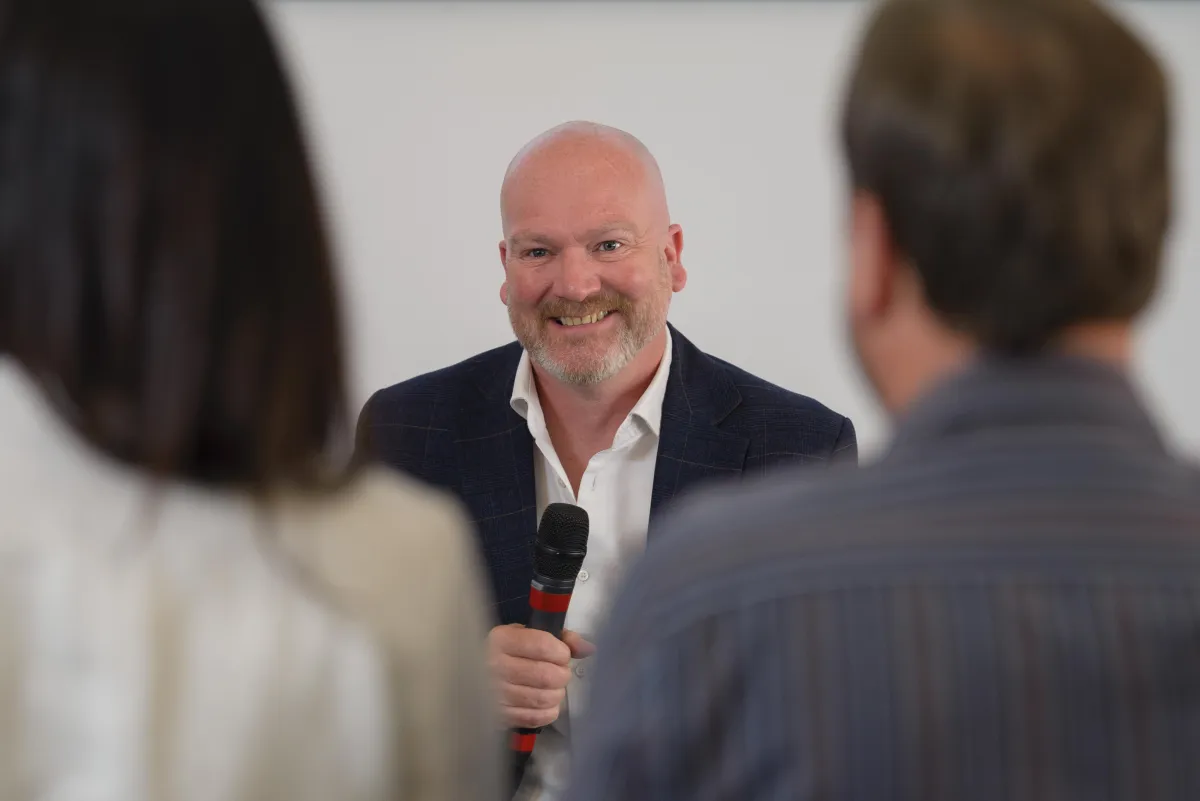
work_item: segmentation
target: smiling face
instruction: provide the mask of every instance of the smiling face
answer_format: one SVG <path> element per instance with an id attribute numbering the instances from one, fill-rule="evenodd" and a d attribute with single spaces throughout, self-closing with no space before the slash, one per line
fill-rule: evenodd
<path id="1" fill-rule="evenodd" d="M 686 274 L 679 260 L 683 237 L 679 226 L 670 225 L 660 176 L 648 153 L 633 138 L 608 129 L 559 129 L 534 142 L 513 162 L 501 193 L 505 239 L 499 246 L 506 277 L 501 292 L 515 335 L 538 367 L 561 382 L 578 385 L 598 384 L 618 374 L 664 331 L 671 295 L 686 284 Z"/>

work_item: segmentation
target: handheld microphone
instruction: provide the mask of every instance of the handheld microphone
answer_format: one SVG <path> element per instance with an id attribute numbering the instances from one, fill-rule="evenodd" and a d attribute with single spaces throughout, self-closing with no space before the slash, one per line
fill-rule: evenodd
<path id="1" fill-rule="evenodd" d="M 534 545 L 534 576 L 531 583 L 530 598 L 531 612 L 527 628 L 545 631 L 561 639 L 568 608 L 577 577 L 585 557 L 589 528 L 589 519 L 586 510 L 578 506 L 564 503 L 552 503 L 547 506 L 542 516 Z M 512 731 L 510 746 L 514 756 L 514 792 L 518 788 L 540 728 L 523 728 Z"/>

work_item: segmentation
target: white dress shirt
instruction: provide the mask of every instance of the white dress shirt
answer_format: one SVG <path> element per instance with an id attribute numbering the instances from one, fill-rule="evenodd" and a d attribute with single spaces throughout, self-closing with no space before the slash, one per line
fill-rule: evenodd
<path id="1" fill-rule="evenodd" d="M 484 666 L 486 621 L 481 570 L 464 513 L 450 498 L 388 471 L 367 470 L 342 490 L 321 496 L 283 492 L 268 510 L 239 493 L 168 482 L 160 485 L 92 450 L 52 411 L 24 373 L 0 356 L 0 744 L 0 798 L 66 801 L 371 801 L 497 798 L 502 754 L 493 732 L 498 724 Z"/>
<path id="2" fill-rule="evenodd" d="M 538 518 L 549 503 L 564 502 L 582 506 L 588 513 L 590 525 L 587 552 L 567 613 L 566 626 L 592 642 L 605 620 L 625 572 L 645 549 L 663 405 L 672 357 L 672 343 L 668 328 L 664 355 L 649 386 L 620 426 L 610 448 L 593 455 L 584 471 L 577 498 L 551 441 L 539 400 L 529 355 L 523 353 L 517 370 L 510 406 L 524 417 L 536 445 L 534 462 Z M 565 788 L 569 766 L 570 727 L 579 725 L 586 709 L 587 669 L 586 659 L 572 662 L 573 674 L 558 721 L 540 734 L 519 797 L 541 801 L 556 801 Z"/>

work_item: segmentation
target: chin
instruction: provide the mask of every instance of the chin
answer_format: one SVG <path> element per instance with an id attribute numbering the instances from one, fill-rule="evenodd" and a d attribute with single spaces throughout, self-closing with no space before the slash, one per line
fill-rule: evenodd
<path id="1" fill-rule="evenodd" d="M 618 355 L 615 350 L 610 349 L 607 353 L 591 358 L 579 358 L 578 352 L 572 357 L 544 351 L 539 362 L 541 367 L 556 378 L 565 383 L 582 386 L 598 384 L 618 373 L 624 365 L 618 363 Z"/>

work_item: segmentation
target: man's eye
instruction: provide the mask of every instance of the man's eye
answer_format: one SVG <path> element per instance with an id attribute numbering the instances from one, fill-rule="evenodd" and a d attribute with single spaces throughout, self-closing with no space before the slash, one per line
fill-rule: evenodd
<path id="1" fill-rule="evenodd" d="M 545 248 L 533 248 L 525 251 L 525 256 L 528 258 L 540 259 L 548 255 L 549 251 Z"/>
<path id="2" fill-rule="evenodd" d="M 621 247 L 621 243 L 613 240 L 610 240 L 600 243 L 599 248 L 602 252 L 614 252 Z"/>

